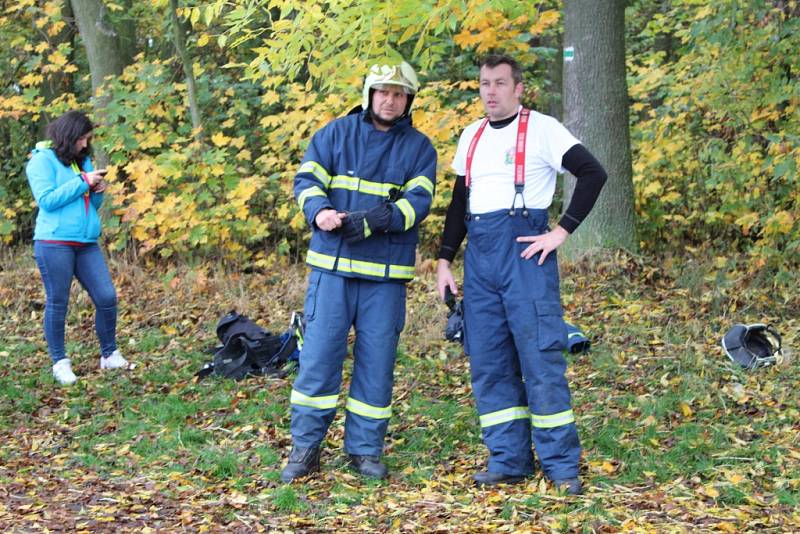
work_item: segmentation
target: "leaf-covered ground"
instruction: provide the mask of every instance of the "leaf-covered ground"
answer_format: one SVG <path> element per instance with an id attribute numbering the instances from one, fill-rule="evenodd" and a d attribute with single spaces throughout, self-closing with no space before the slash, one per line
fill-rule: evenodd
<path id="1" fill-rule="evenodd" d="M 772 321 L 783 334 L 785 347 L 797 347 L 800 340 L 796 291 L 778 291 L 731 268 L 722 260 L 643 260 L 621 255 L 563 267 L 564 302 L 569 318 L 586 330 L 594 343 L 590 354 L 570 357 L 569 373 L 584 451 L 582 466 L 586 495 L 570 498 L 558 495 L 539 474 L 525 484 L 486 490 L 474 488 L 469 476 L 486 461 L 471 395 L 467 362 L 459 347 L 441 341 L 445 307 L 436 301 L 430 261 L 410 287 L 407 322 L 397 368 L 393 419 L 385 450 L 392 477 L 386 482 L 364 481 L 347 469 L 342 444 L 342 417 L 337 417 L 325 444 L 321 475 L 288 487 L 277 480 L 289 443 L 288 396 L 291 378 L 254 378 L 241 383 L 217 380 L 193 381 L 192 376 L 207 359 L 216 319 L 231 308 L 241 310 L 276 332 L 287 327 L 291 310 L 301 308 L 305 278 L 302 266 L 262 273 L 225 274 L 218 265 L 144 270 L 121 261 L 112 262 L 121 303 L 119 339 L 123 353 L 138 366 L 127 373 L 99 372 L 91 305 L 83 292 L 75 287 L 68 320 L 68 350 L 80 382 L 65 389 L 54 385 L 41 329 L 44 292 L 28 250 L 0 260 L 0 529 L 5 532 L 220 532 L 284 531 L 301 532 L 693 532 L 800 532 L 800 417 L 797 398 L 800 380 L 797 361 L 749 373 L 732 368 L 718 346 L 720 334 L 736 322 Z"/>

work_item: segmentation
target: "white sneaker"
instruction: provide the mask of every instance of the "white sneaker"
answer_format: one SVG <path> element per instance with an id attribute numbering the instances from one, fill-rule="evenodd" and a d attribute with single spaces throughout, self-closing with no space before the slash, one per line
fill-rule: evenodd
<path id="1" fill-rule="evenodd" d="M 53 376 L 58 383 L 62 385 L 70 385 L 76 382 L 77 378 L 71 368 L 71 362 L 69 358 L 64 358 L 57 361 L 53 366 Z"/>
<path id="2" fill-rule="evenodd" d="M 119 350 L 115 350 L 110 356 L 106 357 L 101 357 L 101 361 L 100 365 L 101 369 L 108 369 L 129 368 L 129 363 L 121 354 Z"/>

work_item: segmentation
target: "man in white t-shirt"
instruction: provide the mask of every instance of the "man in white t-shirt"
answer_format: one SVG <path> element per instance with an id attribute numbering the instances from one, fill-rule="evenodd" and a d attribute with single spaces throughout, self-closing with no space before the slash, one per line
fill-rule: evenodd
<path id="1" fill-rule="evenodd" d="M 520 103 L 523 87 L 520 67 L 511 57 L 492 55 L 482 61 L 480 71 L 480 95 L 488 116 L 468 126 L 461 135 L 452 165 L 457 177 L 445 223 L 437 271 L 439 296 L 444 299 L 446 287 L 458 291 L 450 266 L 465 235 L 469 237 L 465 253 L 464 297 L 465 351 L 469 354 L 472 380 L 484 441 L 490 453 L 487 469 L 472 476 L 478 485 L 521 482 L 534 471 L 531 438 L 544 473 L 559 489 L 574 495 L 582 492 L 579 476 L 580 445 L 565 374 L 566 362 L 561 351 L 566 347 L 567 335 L 560 302 L 559 277 L 555 251 L 590 212 L 607 177 L 601 165 L 557 119 L 523 108 Z M 547 209 L 553 200 L 557 174 L 567 169 L 578 179 L 573 199 L 556 226 L 549 230 Z"/>

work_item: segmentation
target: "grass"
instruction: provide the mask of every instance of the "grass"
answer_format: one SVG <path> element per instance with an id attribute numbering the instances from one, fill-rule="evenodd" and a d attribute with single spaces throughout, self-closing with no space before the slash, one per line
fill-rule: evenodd
<path id="1" fill-rule="evenodd" d="M 292 379 L 256 378 L 240 382 L 212 379 L 195 382 L 192 375 L 211 357 L 204 350 L 213 343 L 214 320 L 234 306 L 277 332 L 286 327 L 291 310 L 302 306 L 302 269 L 288 269 L 284 278 L 217 272 L 210 267 L 203 277 L 177 266 L 156 277 L 123 264 L 125 283 L 120 286 L 120 347 L 138 367 L 128 373 L 99 371 L 88 300 L 76 293 L 68 321 L 69 349 L 80 381 L 72 388 L 54 387 L 40 329 L 41 309 L 31 303 L 42 295 L 27 259 L 1 271 L 2 283 L 12 285 L 27 298 L 0 301 L 0 354 L 9 363 L 0 369 L 0 486 L 0 525 L 18 531 L 36 530 L 35 525 L 73 529 L 85 524 L 103 532 L 104 503 L 115 502 L 115 513 L 127 522 L 117 530 L 163 529 L 342 531 L 455 531 L 516 530 L 536 525 L 544 530 L 577 532 L 726 530 L 797 530 L 795 509 L 800 503 L 797 389 L 800 381 L 797 365 L 747 372 L 731 368 L 716 345 L 719 332 L 729 323 L 732 303 L 746 303 L 754 316 L 780 325 L 787 347 L 798 343 L 797 307 L 776 308 L 756 297 L 760 290 L 723 282 L 708 295 L 703 292 L 722 278 L 682 267 L 674 272 L 630 258 L 616 258 L 593 266 L 573 265 L 565 269 L 564 287 L 567 315 L 591 335 L 594 345 L 590 354 L 568 355 L 570 380 L 584 454 L 581 468 L 587 494 L 574 500 L 556 494 L 539 472 L 524 485 L 485 490 L 473 488 L 469 475 L 483 467 L 486 458 L 471 392 L 468 364 L 459 347 L 441 340 L 445 309 L 433 300 L 434 281 L 428 274 L 410 284 L 407 327 L 398 356 L 392 420 L 386 442 L 386 461 L 393 476 L 387 481 L 364 481 L 348 469 L 343 446 L 343 413 L 338 416 L 327 435 L 319 476 L 289 486 L 279 483 L 279 473 L 290 445 L 288 396 Z M 350 365 L 345 366 L 344 392 L 349 382 Z M 35 520 L 29 510 L 48 510 Z"/>
<path id="2" fill-rule="evenodd" d="M 272 495 L 272 501 L 276 509 L 283 512 L 300 512 L 306 508 L 300 499 L 297 492 L 292 486 L 285 486 L 276 489 Z"/>

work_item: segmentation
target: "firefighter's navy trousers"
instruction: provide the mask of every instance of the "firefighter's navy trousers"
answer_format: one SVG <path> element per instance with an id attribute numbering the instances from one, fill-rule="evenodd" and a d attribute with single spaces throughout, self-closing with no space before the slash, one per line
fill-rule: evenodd
<path id="1" fill-rule="evenodd" d="M 404 325 L 406 288 L 404 283 L 350 278 L 315 270 L 310 275 L 304 310 L 307 321 L 303 346 L 299 359 L 300 369 L 291 394 L 291 429 L 294 445 L 298 447 L 316 446 L 321 443 L 335 415 L 342 378 L 343 363 L 347 353 L 347 339 L 351 326 L 355 326 L 354 362 L 349 395 L 346 401 L 345 439 L 344 444 L 346 453 L 356 455 L 380 456 L 390 416 L 393 375 L 398 339 Z"/>
<path id="2" fill-rule="evenodd" d="M 560 302 L 559 279 L 555 250 L 548 255 L 543 265 L 538 265 L 539 254 L 526 261 L 520 254 L 530 243 L 516 243 L 515 237 L 543 234 L 548 231 L 546 210 L 530 209 L 525 217 L 519 208 L 511 216 L 508 210 L 468 216 L 468 243 L 465 254 L 464 307 L 465 319 L 465 351 L 469 354 L 473 387 L 484 441 L 490 453 L 487 471 L 512 475 L 530 475 L 534 470 L 531 437 L 545 475 L 553 481 L 577 477 L 581 449 L 572 411 L 569 388 L 565 377 L 566 363 L 561 351 L 566 347 L 567 335 Z"/>

